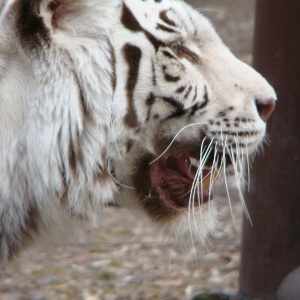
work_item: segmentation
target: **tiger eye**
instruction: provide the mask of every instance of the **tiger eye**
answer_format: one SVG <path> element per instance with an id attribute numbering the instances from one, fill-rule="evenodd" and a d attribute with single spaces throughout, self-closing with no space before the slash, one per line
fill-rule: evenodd
<path id="1" fill-rule="evenodd" d="M 172 51 L 177 55 L 178 55 L 180 54 L 182 49 L 182 45 L 178 43 L 173 43 L 175 44 L 172 44 L 169 46 Z"/>

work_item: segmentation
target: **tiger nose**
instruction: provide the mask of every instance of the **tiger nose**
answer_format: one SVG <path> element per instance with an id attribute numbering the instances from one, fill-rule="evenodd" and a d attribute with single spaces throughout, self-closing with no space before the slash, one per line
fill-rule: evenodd
<path id="1" fill-rule="evenodd" d="M 256 107 L 259 115 L 262 120 L 266 122 L 269 118 L 274 110 L 275 106 L 275 99 L 271 98 L 267 100 L 262 100 L 256 99 Z"/>

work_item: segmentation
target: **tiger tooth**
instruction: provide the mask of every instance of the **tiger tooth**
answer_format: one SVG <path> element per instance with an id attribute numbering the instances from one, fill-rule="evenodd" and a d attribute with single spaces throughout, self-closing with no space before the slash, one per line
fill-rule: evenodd
<path id="1" fill-rule="evenodd" d="M 203 180 L 201 184 L 201 190 L 202 188 L 204 192 L 208 191 L 210 187 L 211 181 L 211 174 L 208 174 Z"/>
<path id="2" fill-rule="evenodd" d="M 208 191 L 211 187 L 211 183 L 213 186 L 214 181 L 218 178 L 218 172 L 213 170 L 209 172 L 205 177 L 204 179 L 203 177 L 202 183 L 200 183 L 201 185 L 201 189 L 203 186 L 203 191 Z"/>
<path id="3" fill-rule="evenodd" d="M 191 157 L 189 158 L 191 165 L 192 165 L 196 167 L 200 166 L 199 165 L 199 161 L 196 159 Z"/>

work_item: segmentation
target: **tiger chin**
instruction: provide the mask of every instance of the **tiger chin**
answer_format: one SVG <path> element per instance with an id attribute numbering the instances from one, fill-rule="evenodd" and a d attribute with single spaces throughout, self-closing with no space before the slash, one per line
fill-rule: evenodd
<path id="1" fill-rule="evenodd" d="M 28 246 L 54 230 L 54 235 L 68 224 L 85 227 L 99 222 L 105 206 L 117 205 L 141 212 L 163 231 L 165 236 L 185 241 L 196 239 L 203 241 L 216 222 L 216 206 L 212 190 L 215 180 L 226 175 L 228 168 L 234 169 L 238 189 L 251 159 L 264 140 L 267 120 L 274 109 L 276 97 L 274 90 L 261 75 L 237 59 L 223 43 L 208 20 L 182 1 L 168 0 L 156 1 L 148 0 L 0 0 L 0 184 L 0 257 L 4 264 Z"/>

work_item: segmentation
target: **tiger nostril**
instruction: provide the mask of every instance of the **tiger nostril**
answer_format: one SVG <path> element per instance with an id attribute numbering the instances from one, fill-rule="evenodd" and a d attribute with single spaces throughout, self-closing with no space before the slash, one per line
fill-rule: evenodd
<path id="1" fill-rule="evenodd" d="M 275 107 L 275 101 L 273 98 L 269 98 L 271 99 L 261 101 L 261 100 L 256 99 L 256 105 L 258 113 L 262 120 L 266 122 L 268 120 L 272 113 Z"/>

